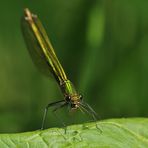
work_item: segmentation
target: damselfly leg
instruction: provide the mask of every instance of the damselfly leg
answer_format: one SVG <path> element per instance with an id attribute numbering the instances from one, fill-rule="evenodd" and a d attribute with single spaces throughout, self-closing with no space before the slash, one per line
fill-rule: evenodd
<path id="1" fill-rule="evenodd" d="M 67 101 L 66 103 L 65 100 L 61 100 L 56 102 L 50 103 L 48 104 L 45 109 L 44 112 L 42 123 L 41 129 L 44 129 L 44 126 L 47 115 L 48 111 L 49 108 L 54 107 L 53 112 L 55 113 L 58 109 L 63 107 L 67 105 Z"/>

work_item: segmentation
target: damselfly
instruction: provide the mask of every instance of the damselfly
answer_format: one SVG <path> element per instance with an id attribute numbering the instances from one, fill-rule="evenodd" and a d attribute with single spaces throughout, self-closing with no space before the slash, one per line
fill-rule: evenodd
<path id="1" fill-rule="evenodd" d="M 28 49 L 33 61 L 35 64 L 44 74 L 49 75 L 50 75 L 50 72 L 56 80 L 63 94 L 64 98 L 65 99 L 56 102 L 50 103 L 46 106 L 43 118 L 42 124 L 42 128 L 43 128 L 47 113 L 49 107 L 54 107 L 53 111 L 55 112 L 58 109 L 67 105 L 70 106 L 71 110 L 73 110 L 80 109 L 81 111 L 90 114 L 94 119 L 98 118 L 96 113 L 87 103 L 83 102 L 82 97 L 76 90 L 73 84 L 67 77 L 62 66 L 59 61 L 52 46 L 44 29 L 40 21 L 37 16 L 31 13 L 27 7 L 24 11 L 24 15 L 21 22 L 22 30 L 25 41 L 27 45 L 27 49 Z"/>

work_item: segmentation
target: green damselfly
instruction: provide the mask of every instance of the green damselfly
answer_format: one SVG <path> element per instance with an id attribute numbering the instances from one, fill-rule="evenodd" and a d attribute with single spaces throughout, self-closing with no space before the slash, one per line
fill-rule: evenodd
<path id="1" fill-rule="evenodd" d="M 28 8 L 27 7 L 24 11 L 24 15 L 22 19 L 21 24 L 23 35 L 28 49 L 33 61 L 35 64 L 44 74 L 49 75 L 50 75 L 50 72 L 56 80 L 63 94 L 64 98 L 65 99 L 56 102 L 50 103 L 46 106 L 43 118 L 42 124 L 42 128 L 43 128 L 47 113 L 49 107 L 54 107 L 53 110 L 54 112 L 58 109 L 67 105 L 70 106 L 71 110 L 73 110 L 80 109 L 81 111 L 90 114 L 94 119 L 98 118 L 96 113 L 87 103 L 83 102 L 82 97 L 76 90 L 73 84 L 67 77 L 62 66 L 59 61 L 51 44 L 46 33 L 46 32 L 37 16 L 37 15 L 32 14 Z"/>

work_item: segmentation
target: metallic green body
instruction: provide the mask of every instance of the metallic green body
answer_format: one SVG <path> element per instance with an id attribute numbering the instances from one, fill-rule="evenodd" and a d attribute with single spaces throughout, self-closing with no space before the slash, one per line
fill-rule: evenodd
<path id="1" fill-rule="evenodd" d="M 79 100 L 80 96 L 76 91 L 71 81 L 67 79 L 67 77 L 64 71 L 62 66 L 59 61 L 49 40 L 44 28 L 43 27 L 40 21 L 36 15 L 32 14 L 31 13 L 28 9 L 25 9 L 25 17 L 23 17 L 22 24 L 22 29 L 23 33 L 28 49 L 33 61 L 40 71 L 41 71 L 46 75 L 50 75 L 51 72 L 53 76 L 54 76 L 58 83 L 64 96 L 65 97 L 70 96 L 71 100 L 74 101 Z"/>
<path id="2" fill-rule="evenodd" d="M 73 84 L 70 80 L 67 80 L 62 83 L 64 84 L 61 84 L 61 89 L 65 97 L 68 96 L 70 96 L 73 101 L 75 101 L 80 98 L 80 94 L 79 96 L 78 93 L 77 93 Z"/>

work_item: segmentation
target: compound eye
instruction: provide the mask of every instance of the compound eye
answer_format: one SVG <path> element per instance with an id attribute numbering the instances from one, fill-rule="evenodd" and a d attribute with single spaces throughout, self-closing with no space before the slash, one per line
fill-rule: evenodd
<path id="1" fill-rule="evenodd" d="M 72 99 L 71 98 L 70 96 L 66 96 L 65 100 L 68 102 Z"/>
<path id="2" fill-rule="evenodd" d="M 83 100 L 83 96 L 81 94 L 79 99 L 82 101 Z"/>

